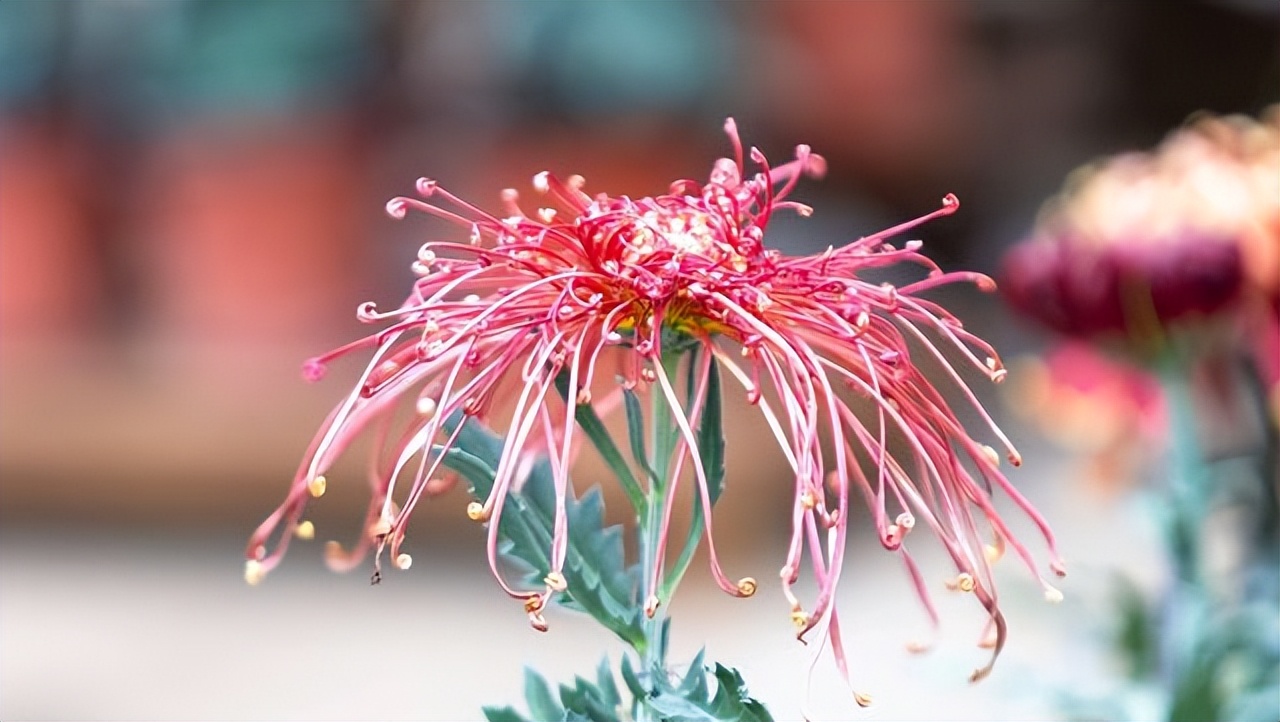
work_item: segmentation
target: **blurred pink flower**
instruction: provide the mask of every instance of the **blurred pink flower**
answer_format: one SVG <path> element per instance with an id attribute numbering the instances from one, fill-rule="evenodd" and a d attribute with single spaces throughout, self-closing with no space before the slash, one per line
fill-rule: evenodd
<path id="1" fill-rule="evenodd" d="M 1068 341 L 1053 348 L 1042 357 L 1029 357 L 1015 360 L 1016 381 L 1007 390 L 1014 401 L 1009 406 L 1051 440 L 1081 454 L 1089 464 L 1084 477 L 1106 492 L 1113 492 L 1132 482 L 1137 467 L 1157 453 L 1165 444 L 1167 421 L 1166 404 L 1158 378 L 1138 367 L 1107 357 L 1088 344 L 1077 341 Z"/>
<path id="2" fill-rule="evenodd" d="M 507 594 L 522 601 L 536 626 L 547 598 L 564 588 L 565 508 L 578 404 L 592 404 L 597 374 L 618 375 L 622 384 L 665 396 L 683 440 L 674 452 L 666 494 L 675 495 L 685 464 L 701 488 L 711 571 L 719 587 L 733 596 L 751 596 L 757 584 L 751 577 L 733 580 L 722 570 L 713 539 L 707 479 L 695 435 L 712 363 L 728 373 L 764 416 L 795 475 L 791 543 L 779 580 L 801 638 L 817 627 L 820 651 L 829 639 L 842 671 L 846 666 L 833 599 L 843 572 L 853 493 L 864 497 L 884 548 L 900 553 L 931 616 L 937 621 L 922 578 L 903 542 L 919 520 L 941 541 L 957 568 L 949 587 L 973 593 L 989 613 L 993 663 L 1006 637 L 990 565 L 1009 542 L 1054 600 L 1060 598 L 992 505 L 996 489 L 1009 496 L 1036 522 L 1051 548 L 1053 572 L 1063 574 L 1048 526 L 999 470 L 1001 453 L 969 436 L 949 404 L 917 365 L 913 353 L 930 359 L 977 411 L 1015 466 L 1021 459 L 943 352 L 950 352 L 993 382 L 1006 374 L 995 352 L 939 305 L 919 295 L 944 284 L 970 281 L 990 291 L 992 280 L 975 273 L 944 273 L 918 252 L 918 240 L 897 248 L 885 240 L 959 207 L 952 195 L 934 213 L 810 257 L 788 257 L 763 245 L 773 213 L 789 209 L 807 217 L 812 209 L 787 198 L 801 175 L 822 175 L 826 164 L 806 146 L 797 147 L 794 160 L 773 169 L 754 147 L 748 155 L 762 170 L 747 178 L 737 129 L 731 119 L 726 126 L 736 157 L 716 161 L 707 184 L 678 180 L 667 195 L 636 199 L 585 194 L 581 177 L 534 176 L 534 187 L 556 206 L 524 211 L 514 190 L 503 191 L 501 216 L 490 215 L 424 178 L 416 184 L 420 199 L 395 198 L 387 209 L 397 219 L 414 209 L 470 229 L 470 242 L 430 241 L 419 250 L 414 288 L 401 307 L 385 312 L 365 303 L 359 318 L 390 325 L 378 333 L 308 362 L 305 373 L 315 379 L 331 358 L 361 348 L 374 354 L 358 383 L 321 427 L 282 506 L 253 534 L 248 547 L 248 578 L 255 582 L 279 562 L 292 534 L 315 532 L 302 518 L 309 499 L 324 493 L 326 469 L 367 426 L 379 426 L 394 462 L 375 464 L 367 526 L 353 554 L 335 550 L 330 562 L 348 567 L 370 548 L 407 566 L 399 551 L 413 509 L 439 480 L 442 453 L 427 453 L 433 443 L 447 450 L 457 439 L 442 422 L 457 412 L 489 422 L 507 384 L 515 401 L 509 420 L 492 494 L 467 508 L 471 519 L 488 522 L 488 557 L 493 573 Z M 535 453 L 550 456 L 558 505 L 545 590 L 515 589 L 499 572 L 497 522 Z M 660 361 L 671 343 L 697 344 L 696 387 L 683 404 Z M 926 277 L 901 287 L 858 280 L 859 273 L 900 263 L 920 265 Z M 806 607 L 794 592 L 806 553 L 819 591 Z M 551 386 L 562 372 L 577 403 L 565 403 Z M 392 502 L 394 488 L 408 481 L 403 509 Z M 403 403 L 419 411 L 406 422 L 393 413 Z M 836 448 L 833 469 L 823 461 L 824 441 Z M 399 421 L 405 429 L 388 437 L 387 428 Z M 657 589 L 657 569 L 643 589 Z M 645 610 L 652 615 L 657 597 L 648 597 Z M 663 520 L 661 547 L 665 549 L 668 518 Z"/>
<path id="3" fill-rule="evenodd" d="M 1260 121 L 1242 116 L 1203 116 L 1171 134 L 1151 153 L 1125 153 L 1082 168 L 1071 175 L 1061 195 L 1046 205 L 1031 239 L 1011 250 L 1005 259 L 1003 289 L 1012 306 L 1059 332 L 1082 338 L 1118 340 L 1124 349 L 1146 358 L 1167 347 L 1170 338 L 1196 329 L 1198 346 L 1219 346 L 1235 332 L 1251 350 L 1274 396 L 1280 376 L 1277 312 L 1280 307 L 1280 107 L 1274 107 Z M 1280 395 L 1275 396 L 1272 407 L 1280 409 Z"/>

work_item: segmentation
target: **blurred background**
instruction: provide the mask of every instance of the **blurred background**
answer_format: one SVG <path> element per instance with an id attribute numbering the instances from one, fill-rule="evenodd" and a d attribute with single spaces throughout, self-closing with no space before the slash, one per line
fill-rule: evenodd
<path id="1" fill-rule="evenodd" d="M 480 532 L 464 518 L 461 491 L 417 512 L 413 569 L 371 589 L 362 574 L 330 576 L 317 545 L 299 547 L 266 584 L 251 590 L 241 580 L 244 539 L 278 502 L 312 433 L 358 367 L 337 367 L 317 386 L 302 383 L 301 360 L 363 334 L 353 311 L 364 300 L 396 304 L 406 293 L 416 246 L 451 231 L 418 217 L 394 223 L 382 205 L 424 175 L 491 209 L 502 187 L 526 189 L 534 172 L 582 173 L 591 189 L 638 196 L 664 192 L 673 178 L 701 178 L 729 147 L 720 129 L 727 115 L 775 161 L 805 142 L 829 159 L 830 175 L 797 195 L 818 209 L 812 220 L 779 222 L 770 242 L 791 253 L 811 253 L 932 210 L 948 191 L 962 198 L 961 212 L 917 231 L 942 267 L 994 272 L 1001 252 L 1029 232 L 1039 206 L 1071 169 L 1099 155 L 1152 146 L 1195 111 L 1255 113 L 1280 99 L 1280 6 L 1271 0 L 1152 2 L 865 2 L 683 3 L 114 0 L 5 3 L 0 18 L 0 719 L 477 719 L 479 703 L 516 702 L 524 663 L 560 680 L 592 668 L 610 641 L 583 620 L 556 614 L 550 635 L 536 635 L 486 575 Z M 1011 476 L 1055 523 L 1073 570 L 1064 606 L 1047 608 L 1021 569 L 1004 571 L 1013 635 L 1006 658 L 984 685 L 968 686 L 982 620 L 971 605 L 944 603 L 947 636 L 934 656 L 910 658 L 901 647 L 925 628 L 900 569 L 860 543 L 845 594 L 855 672 L 878 701 L 861 719 L 1055 719 L 1054 695 L 1028 689 L 1086 689 L 1108 670 L 1090 645 L 1089 609 L 1116 568 L 1141 575 L 1152 566 L 1152 534 L 1125 497 L 1073 456 L 1024 429 L 990 387 L 982 395 L 1022 446 L 1027 464 Z M 691 576 L 676 607 L 675 658 L 690 657 L 705 641 L 712 657 L 741 667 L 754 692 L 783 720 L 798 716 L 807 659 L 770 584 L 748 603 L 718 596 L 704 578 Z M 731 567 L 769 579 L 781 560 L 787 535 L 785 465 L 752 413 L 730 431 L 730 485 L 718 521 Z M 995 298 L 961 291 L 940 297 L 1009 358 L 1043 349 L 1048 336 L 1011 318 Z M 315 518 L 322 539 L 354 537 L 364 510 L 363 484 L 333 483 Z M 819 668 L 814 708 L 828 720 L 856 714 L 835 676 Z M 603 466 L 586 458 L 577 478 L 595 482 Z"/>

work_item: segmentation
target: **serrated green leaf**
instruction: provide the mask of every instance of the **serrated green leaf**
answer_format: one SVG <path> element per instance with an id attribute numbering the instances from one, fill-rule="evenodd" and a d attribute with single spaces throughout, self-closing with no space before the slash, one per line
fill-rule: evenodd
<path id="1" fill-rule="evenodd" d="M 750 697 L 740 673 L 736 670 L 717 663 L 713 673 L 719 685 L 711 704 L 720 719 L 730 719 L 745 722 L 772 722 L 772 718 L 762 703 Z"/>
<path id="2" fill-rule="evenodd" d="M 488 718 L 500 722 L 620 722 L 620 711 L 621 701 L 605 658 L 598 673 L 603 684 L 599 686 L 582 676 L 575 677 L 573 685 L 562 684 L 558 687 L 559 701 L 553 696 L 551 686 L 541 675 L 529 668 L 525 668 L 524 691 L 531 716 L 527 719 L 511 707 L 487 707 L 482 709 Z"/>
<path id="3" fill-rule="evenodd" d="M 533 719 L 539 722 L 557 722 L 563 718 L 564 710 L 552 694 L 549 684 L 542 676 L 530 668 L 525 667 L 524 693 Z"/>
<path id="4" fill-rule="evenodd" d="M 671 722 L 717 722 L 721 719 L 714 715 L 708 710 L 691 701 L 671 692 L 663 692 L 647 700 L 646 705 L 651 709 L 659 713 L 662 719 Z"/>
<path id="5" fill-rule="evenodd" d="M 591 683 L 581 677 L 577 677 L 574 686 L 560 685 L 560 700 L 566 711 L 581 715 L 593 722 L 616 722 L 617 718 L 616 709 L 618 705 L 608 703 L 603 697 L 602 692 Z"/>
<path id="6" fill-rule="evenodd" d="M 612 709 L 619 707 L 623 703 L 618 689 L 607 657 L 602 659 L 597 669 L 597 688 L 601 694 L 601 699 Z"/>
<path id="7" fill-rule="evenodd" d="M 509 706 L 505 707 L 483 707 L 482 712 L 488 722 L 530 722 L 512 707 Z"/>
<path id="8" fill-rule="evenodd" d="M 565 508 L 568 525 L 568 542 L 564 570 L 567 591 L 555 598 L 564 607 L 584 611 L 637 650 L 643 650 L 645 643 L 641 622 L 641 612 L 632 571 L 625 567 L 625 553 L 621 527 L 603 527 L 603 498 L 598 488 L 592 488 L 580 497 L 568 493 Z M 554 481 L 548 462 L 538 463 L 519 491 L 510 492 L 500 521 L 501 553 L 527 573 L 527 581 L 536 589 L 550 570 L 550 550 L 556 510 Z M 462 423 L 453 447 L 444 456 L 444 463 L 469 480 L 473 496 L 483 501 L 493 489 L 494 474 L 504 446 L 501 438 L 457 412 L 443 423 L 450 434 Z"/>
<path id="9" fill-rule="evenodd" d="M 663 719 L 678 722 L 772 722 L 772 718 L 762 704 L 750 697 L 740 675 L 736 670 L 717 664 L 710 670 L 704 663 L 703 653 L 699 652 L 682 680 L 674 683 L 664 675 L 654 676 L 655 689 L 647 697 L 638 697 L 639 701 Z M 714 695 L 708 681 L 709 675 L 715 680 Z M 624 680 L 630 671 L 624 663 Z"/>
<path id="10" fill-rule="evenodd" d="M 641 683 L 636 673 L 631 664 L 629 657 L 624 655 L 621 661 L 621 673 L 624 683 L 632 694 L 637 702 L 643 701 L 649 696 L 649 692 Z"/>
<path id="11" fill-rule="evenodd" d="M 631 718 L 646 716 L 670 722 L 773 722 L 764 706 L 749 696 L 740 673 L 719 663 L 710 668 L 704 662 L 704 652 L 699 652 L 682 679 L 673 679 L 665 673 L 638 674 L 629 654 L 621 659 L 621 676 L 632 697 Z M 525 693 L 533 722 L 549 720 L 568 720 L 596 722 L 621 722 L 623 703 L 606 658 L 597 668 L 597 682 L 576 676 L 573 685 L 559 684 L 559 702 L 553 699 L 550 686 L 540 675 L 526 668 Z M 513 708 L 485 708 L 485 715 L 500 722 L 527 722 Z"/>
<path id="12" fill-rule="evenodd" d="M 708 695 L 703 659 L 706 650 L 701 648 L 690 665 L 688 674 L 676 690 L 680 695 L 687 698 L 706 699 Z"/>

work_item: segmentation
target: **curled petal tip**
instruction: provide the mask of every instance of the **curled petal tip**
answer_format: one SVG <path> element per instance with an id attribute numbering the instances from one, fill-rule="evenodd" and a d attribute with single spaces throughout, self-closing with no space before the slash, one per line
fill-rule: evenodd
<path id="1" fill-rule="evenodd" d="M 245 562 L 244 576 L 246 583 L 253 587 L 257 585 L 266 577 L 266 569 L 260 561 L 251 559 Z"/>
<path id="2" fill-rule="evenodd" d="M 652 619 L 655 615 L 660 603 L 658 597 L 654 595 L 650 595 L 646 600 L 644 610 L 646 617 Z"/>
<path id="3" fill-rule="evenodd" d="M 375 540 L 379 540 L 387 536 L 391 531 L 393 526 L 391 520 L 384 517 L 379 519 L 370 526 L 369 531 L 370 536 Z"/>
<path id="4" fill-rule="evenodd" d="M 407 214 L 407 201 L 403 198 L 397 197 L 388 201 L 385 207 L 386 213 L 393 218 L 397 220 L 401 220 L 405 218 Z"/>
<path id="5" fill-rule="evenodd" d="M 804 172 L 811 178 L 820 179 L 826 175 L 828 168 L 828 164 L 824 156 L 812 153 L 808 155 L 804 168 Z"/>
<path id="6" fill-rule="evenodd" d="M 983 458 L 993 467 L 998 467 L 1001 462 L 1001 456 L 994 448 L 989 445 L 983 444 L 979 444 L 979 449 Z"/>
<path id="7" fill-rule="evenodd" d="M 809 614 L 802 610 L 798 609 L 791 612 L 791 619 L 792 623 L 799 631 L 801 635 L 807 630 L 810 625 L 810 618 Z"/>
<path id="8" fill-rule="evenodd" d="M 327 489 L 327 478 L 322 475 L 318 475 L 307 481 L 306 487 L 308 491 L 313 498 L 319 498 L 324 495 Z"/>
<path id="9" fill-rule="evenodd" d="M 308 382 L 318 382 L 324 377 L 326 370 L 326 366 L 321 362 L 315 359 L 310 359 L 303 363 L 302 372 L 304 380 Z"/>
<path id="10" fill-rule="evenodd" d="M 438 184 L 435 180 L 423 177 L 415 181 L 415 188 L 418 193 L 424 197 L 429 197 L 433 195 Z"/>
<path id="11" fill-rule="evenodd" d="M 942 198 L 942 209 L 944 213 L 949 214 L 954 212 L 959 209 L 960 202 L 957 196 L 951 192 Z"/>

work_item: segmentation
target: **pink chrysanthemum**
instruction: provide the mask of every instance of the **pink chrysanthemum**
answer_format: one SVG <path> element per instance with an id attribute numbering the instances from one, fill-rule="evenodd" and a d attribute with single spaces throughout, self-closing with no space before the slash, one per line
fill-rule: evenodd
<path id="1" fill-rule="evenodd" d="M 1061 193 L 1046 203 L 1030 238 L 1009 251 L 1004 260 L 1004 296 L 1015 309 L 1056 331 L 1086 340 L 1107 340 L 1132 355 L 1148 359 L 1170 348 L 1170 340 L 1200 332 L 1186 347 L 1204 351 L 1222 347 L 1234 328 L 1240 346 L 1250 349 L 1268 392 L 1272 414 L 1280 419 L 1280 241 L 1280 106 L 1272 105 L 1260 118 L 1202 115 L 1171 133 L 1150 152 L 1129 152 L 1087 164 L 1070 175 Z"/>
<path id="2" fill-rule="evenodd" d="M 390 324 L 380 332 L 307 363 L 306 374 L 317 379 L 329 359 L 356 349 L 371 348 L 374 357 L 350 394 L 333 411 L 313 442 L 284 503 L 251 537 L 247 575 L 254 582 L 279 562 L 291 535 L 314 533 L 302 516 L 309 499 L 324 492 L 326 470 L 364 428 L 400 421 L 396 408 L 415 403 L 418 413 L 390 440 L 390 463 L 376 467 L 366 530 L 352 554 L 331 548 L 330 563 L 347 568 L 373 547 L 403 568 L 409 559 L 399 551 L 414 506 L 440 483 L 442 454 L 423 451 L 456 443 L 443 420 L 458 412 L 487 421 L 498 389 L 517 389 L 491 495 L 467 508 L 472 519 L 488 522 L 488 560 L 504 591 L 523 602 L 536 626 L 544 624 L 538 612 L 550 595 L 563 589 L 567 534 L 564 507 L 579 404 L 612 407 L 612 398 L 591 399 L 597 375 L 618 376 L 621 384 L 665 396 L 684 442 L 675 450 L 667 493 L 672 500 L 685 465 L 701 488 L 711 571 L 722 590 L 739 597 L 755 593 L 754 579 L 733 580 L 722 570 L 714 544 L 706 474 L 694 437 L 711 363 L 727 372 L 764 416 L 795 475 L 791 544 L 780 582 L 801 638 L 815 628 L 845 666 L 833 598 L 842 575 L 853 493 L 864 497 L 884 548 L 900 553 L 931 616 L 933 611 L 922 577 L 902 543 L 919 521 L 935 534 L 954 562 L 957 575 L 948 586 L 973 593 L 991 614 L 992 662 L 1006 637 L 990 567 L 1008 542 L 1056 600 L 1059 596 L 992 506 L 995 489 L 1008 495 L 1040 526 L 1055 558 L 1050 568 L 1062 574 L 1047 525 L 999 471 L 1000 453 L 970 437 L 947 402 L 913 361 L 919 353 L 931 358 L 987 423 L 1015 466 L 1021 459 L 944 355 L 944 348 L 995 382 L 1006 374 L 995 352 L 937 304 L 918 295 L 946 283 L 971 282 L 988 291 L 994 282 L 978 273 L 944 273 L 918 252 L 919 241 L 896 248 L 885 240 L 959 207 L 952 195 L 934 213 L 814 256 L 790 258 L 764 246 L 764 235 L 773 213 L 784 210 L 810 215 L 809 207 L 786 199 L 801 175 L 821 176 L 826 163 L 803 145 L 788 164 L 770 169 L 759 150 L 749 151 L 760 172 L 748 178 L 736 126 L 725 123 L 736 157 L 716 161 L 708 183 L 677 181 L 666 195 L 637 199 L 585 194 L 582 178 L 537 174 L 533 186 L 554 205 L 525 213 L 514 190 L 503 191 L 503 217 L 491 215 L 424 179 L 416 184 L 421 199 L 393 198 L 387 212 L 399 219 L 412 209 L 450 221 L 470 231 L 469 242 L 432 241 L 423 245 L 413 266 L 418 278 L 406 303 L 385 313 L 366 303 L 358 312 L 361 320 Z M 558 503 L 546 590 L 517 590 L 498 572 L 498 519 L 509 494 L 541 453 L 551 457 Z M 660 360 L 668 343 L 696 343 L 695 391 L 683 404 Z M 860 272 L 901 263 L 922 265 L 928 276 L 902 287 L 859 280 Z M 819 589 L 806 606 L 794 591 L 806 555 Z M 563 371 L 578 403 L 566 403 L 551 386 Z M 645 580 L 646 611 L 652 615 L 658 579 Z M 410 486 L 402 509 L 392 502 L 394 486 Z M 829 469 L 823 458 L 824 441 L 838 450 Z M 666 545 L 668 502 L 659 547 Z M 853 409 L 870 402 L 867 419 Z"/>

